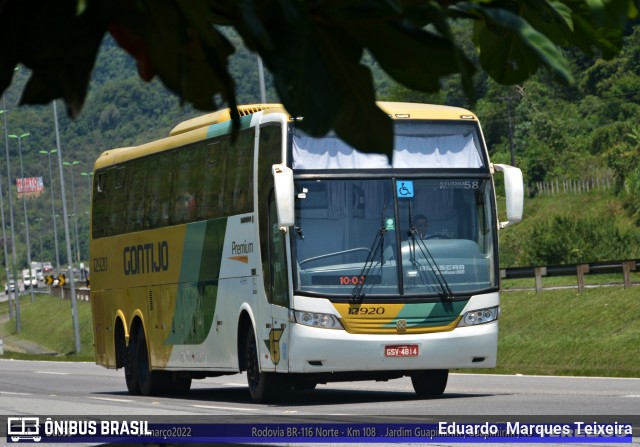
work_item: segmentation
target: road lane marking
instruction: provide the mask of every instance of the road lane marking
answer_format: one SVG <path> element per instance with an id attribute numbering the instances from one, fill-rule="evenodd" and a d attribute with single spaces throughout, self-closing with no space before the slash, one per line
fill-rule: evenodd
<path id="1" fill-rule="evenodd" d="M 98 397 L 90 396 L 87 398 L 91 399 L 107 401 L 115 402 L 128 403 L 133 402 L 133 400 L 127 399 L 116 398 L 102 397 Z"/>
<path id="2" fill-rule="evenodd" d="M 222 406 L 200 405 L 189 405 L 192 407 L 206 409 L 226 410 L 241 411 L 260 411 L 260 409 L 251 408 L 229 407 Z"/>
<path id="3" fill-rule="evenodd" d="M 40 374 L 57 375 L 69 375 L 72 373 L 63 372 L 45 371 L 37 371 L 33 372 L 36 374 Z"/>
<path id="4" fill-rule="evenodd" d="M 28 396 L 32 395 L 32 393 L 14 392 L 4 391 L 0 391 L 0 394 L 15 395 L 23 395 Z"/>

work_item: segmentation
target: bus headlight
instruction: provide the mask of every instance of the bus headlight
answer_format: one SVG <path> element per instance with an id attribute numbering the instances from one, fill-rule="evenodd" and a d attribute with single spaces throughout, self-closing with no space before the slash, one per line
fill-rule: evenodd
<path id="1" fill-rule="evenodd" d="M 497 320 L 499 316 L 500 310 L 498 305 L 494 307 L 481 309 L 470 311 L 465 313 L 462 318 L 458 325 L 460 327 L 470 326 L 488 323 Z"/>
<path id="2" fill-rule="evenodd" d="M 336 317 L 330 314 L 319 313 L 302 311 L 295 311 L 295 321 L 300 324 L 313 327 L 332 329 L 343 329 L 342 325 Z"/>

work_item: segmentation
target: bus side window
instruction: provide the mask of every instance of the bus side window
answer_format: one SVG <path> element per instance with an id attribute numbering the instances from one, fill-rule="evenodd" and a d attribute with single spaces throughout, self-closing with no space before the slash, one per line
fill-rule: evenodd
<path id="1" fill-rule="evenodd" d="M 203 167 L 204 171 L 201 180 L 200 197 L 198 197 L 198 210 L 201 217 L 207 219 L 214 218 L 223 215 L 223 208 L 219 206 L 219 198 L 221 194 L 221 187 L 224 177 L 224 157 L 222 149 L 223 145 L 221 141 L 215 141 L 206 144 L 204 149 L 206 153 L 206 161 Z"/>
<path id="2" fill-rule="evenodd" d="M 228 208 L 234 214 L 250 212 L 253 208 L 252 198 L 253 184 L 252 180 L 253 152 L 253 132 L 244 132 L 239 135 L 235 143 L 229 145 L 229 160 L 225 171 L 226 177 L 225 191 Z"/>
<path id="3" fill-rule="evenodd" d="M 106 236 L 107 226 L 106 220 L 108 215 L 108 201 L 105 192 L 105 184 L 107 176 L 105 172 L 101 172 L 95 176 L 94 183 L 94 190 L 92 196 L 92 208 L 93 218 L 92 216 L 93 224 L 92 228 L 93 234 L 93 238 L 97 238 Z"/>
<path id="4" fill-rule="evenodd" d="M 127 203 L 125 177 L 128 170 L 121 166 L 109 171 L 109 181 L 113 183 L 107 187 L 107 200 L 109 204 L 108 210 L 109 216 L 109 221 L 107 224 L 107 231 L 109 235 L 118 234 L 126 231 L 126 221 Z"/>
<path id="5" fill-rule="evenodd" d="M 195 204 L 193 178 L 198 178 L 198 173 L 194 171 L 195 166 L 194 159 L 196 159 L 193 148 L 185 148 L 174 153 L 174 171 L 176 174 L 175 179 L 174 190 L 175 194 L 174 198 L 173 215 L 172 223 L 177 224 L 190 222 L 194 217 L 189 212 L 193 210 L 193 204 Z"/>
<path id="6" fill-rule="evenodd" d="M 285 242 L 283 235 L 279 230 L 277 222 L 277 212 L 272 192 L 269 199 L 269 223 L 270 233 L 269 235 L 271 272 L 270 276 L 271 294 L 271 303 L 282 306 L 288 306 L 288 293 L 287 270 Z"/>
<path id="7" fill-rule="evenodd" d="M 151 229 L 159 226 L 161 218 L 161 202 L 159 199 L 157 182 L 159 177 L 156 173 L 161 171 L 160 160 L 157 156 L 149 159 L 148 163 L 140 166 L 140 170 L 144 171 L 142 175 L 145 177 L 143 204 L 142 209 L 144 216 L 142 224 L 144 229 Z"/>
<path id="8" fill-rule="evenodd" d="M 125 194 L 126 200 L 123 205 L 127 209 L 126 230 L 128 232 L 139 231 L 143 229 L 145 208 L 145 182 L 146 178 L 144 168 L 144 160 L 136 160 L 128 166 L 126 178 L 125 182 L 127 186 Z"/>

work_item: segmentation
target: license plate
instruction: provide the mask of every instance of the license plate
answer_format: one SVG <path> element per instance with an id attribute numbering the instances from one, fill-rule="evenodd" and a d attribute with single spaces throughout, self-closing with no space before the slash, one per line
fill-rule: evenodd
<path id="1" fill-rule="evenodd" d="M 392 345 L 388 346 L 385 346 L 385 357 L 413 357 L 419 355 L 419 350 L 418 345 Z"/>

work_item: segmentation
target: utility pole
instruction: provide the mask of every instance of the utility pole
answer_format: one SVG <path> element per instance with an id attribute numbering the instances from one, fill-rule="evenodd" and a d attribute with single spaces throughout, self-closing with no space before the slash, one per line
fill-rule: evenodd
<path id="1" fill-rule="evenodd" d="M 260 100 L 262 104 L 266 103 L 266 95 L 265 80 L 263 64 L 262 60 L 260 56 L 261 55 L 257 55 L 258 73 L 259 80 Z"/>
<path id="2" fill-rule="evenodd" d="M 515 153 L 515 149 L 513 139 L 512 109 L 512 102 L 513 98 L 511 95 L 507 95 L 500 98 L 505 102 L 507 110 L 508 124 L 508 133 L 509 145 L 511 157 L 511 166 L 516 166 Z"/>
<path id="3" fill-rule="evenodd" d="M 511 158 L 511 165 L 515 167 L 516 166 L 515 147 L 513 132 L 513 107 L 515 100 L 524 97 L 525 93 L 523 87 L 519 85 L 515 85 L 513 91 L 506 95 L 500 97 L 500 99 L 504 101 L 506 106 L 508 122 L 508 130 L 509 146 Z"/>
<path id="4" fill-rule="evenodd" d="M 56 275 L 60 275 L 60 265 L 59 252 L 58 241 L 57 224 L 57 220 L 55 210 L 54 197 L 53 182 L 52 169 L 51 158 L 51 154 L 56 153 L 57 149 L 52 150 L 48 151 L 41 150 L 39 153 L 47 155 L 49 160 L 50 186 L 51 197 L 52 215 L 51 213 L 52 218 L 54 238 L 55 253 L 56 263 Z M 57 122 L 56 124 L 56 136 L 59 146 L 59 136 L 57 132 Z"/>
<path id="5" fill-rule="evenodd" d="M 5 226 L 4 201 L 2 191 L 1 181 L 0 183 L 0 203 L 1 215 L 2 231 L 5 266 L 7 285 L 7 295 L 9 310 L 9 316 L 10 320 L 13 320 L 13 304 L 9 287 L 10 275 L 9 264 L 10 260 L 7 248 L 7 240 Z M 4 95 L 2 95 L 2 109 L 0 112 L 3 116 L 5 144 L 7 155 L 8 157 L 8 138 L 6 109 Z M 13 246 L 13 239 L 12 244 Z"/>
<path id="6" fill-rule="evenodd" d="M 22 185 L 22 198 L 25 222 L 26 242 L 26 254 L 29 273 L 29 280 L 31 283 L 29 287 L 31 295 L 31 302 L 34 303 L 35 299 L 33 283 L 33 274 L 31 266 L 31 250 L 29 228 L 26 200 L 26 189 L 23 165 L 22 150 L 21 142 L 23 138 L 27 137 L 31 134 L 27 132 L 20 135 L 9 135 L 10 138 L 18 139 L 19 145 L 20 172 Z M 23 284 L 26 290 L 27 285 Z M 24 276 L 23 281 L 24 283 Z"/>
<path id="7" fill-rule="evenodd" d="M 14 215 L 12 196 L 10 161 L 8 137 L 6 118 L 6 111 L 5 114 L 4 122 L 5 126 L 5 143 L 7 168 L 8 192 L 8 196 L 10 215 L 10 221 L 12 245 L 12 272 L 14 283 L 14 298 L 16 309 L 16 329 L 17 333 L 21 333 L 21 319 L 20 312 L 19 289 L 17 281 L 16 262 L 17 257 L 16 252 L 15 236 Z M 3 108 L 5 107 L 4 102 L 4 95 L 3 98 Z M 7 278 L 8 284 L 9 282 L 9 278 Z"/>
<path id="8" fill-rule="evenodd" d="M 64 179 L 62 153 L 60 145 L 56 101 L 54 98 L 53 102 L 56 136 L 60 183 L 61 187 L 61 195 L 63 211 L 63 216 L 66 244 L 68 269 L 72 308 L 72 315 L 74 331 L 76 354 L 81 353 L 81 346 L 76 295 L 75 286 L 75 280 L 73 272 L 73 257 L 71 247 L 68 217 Z"/>

